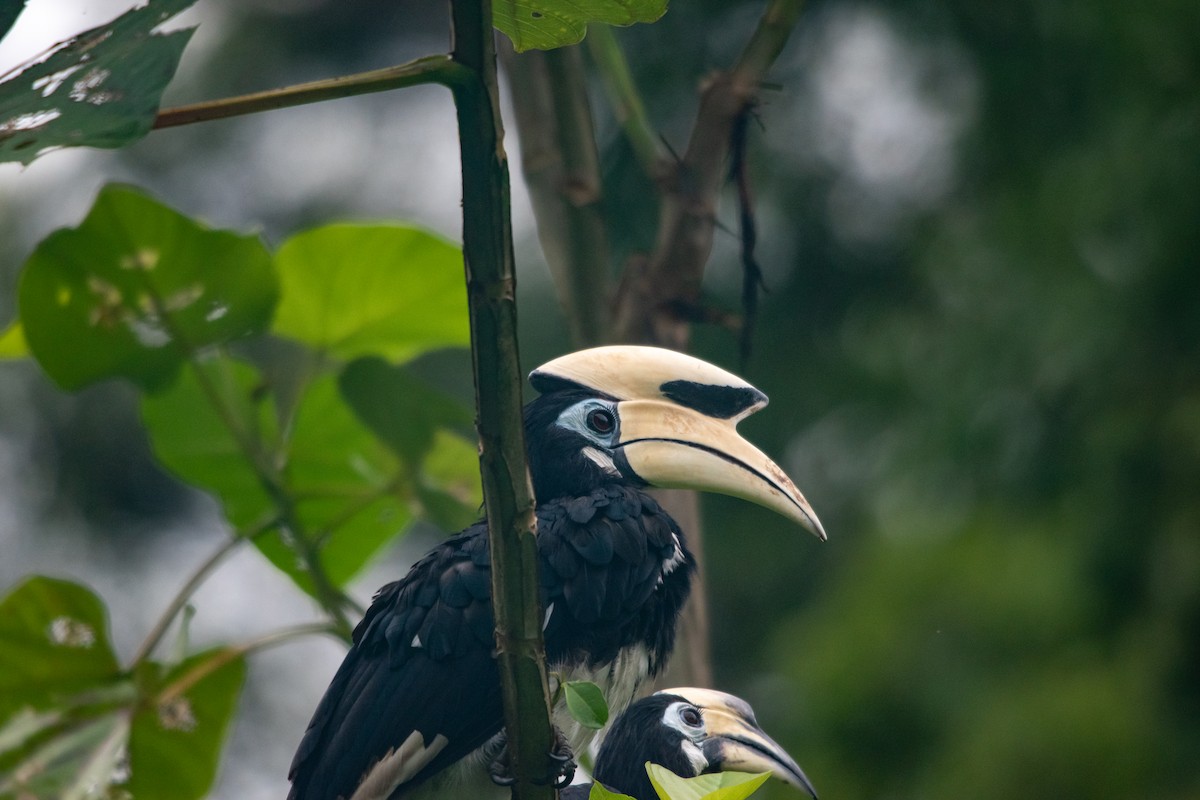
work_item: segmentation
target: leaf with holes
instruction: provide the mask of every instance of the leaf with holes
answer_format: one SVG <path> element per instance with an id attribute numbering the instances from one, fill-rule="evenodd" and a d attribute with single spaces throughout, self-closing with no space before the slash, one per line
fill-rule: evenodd
<path id="1" fill-rule="evenodd" d="M 158 679 L 156 689 L 134 715 L 129 740 L 129 777 L 127 788 L 133 797 L 189 800 L 205 796 L 213 784 L 221 750 L 246 675 L 246 664 L 243 654 L 230 648 L 217 648 L 188 658 Z"/>
<path id="2" fill-rule="evenodd" d="M 637 23 L 654 22 L 666 12 L 667 0 L 496 0 L 493 5 L 493 20 L 495 27 L 509 37 L 518 52 L 533 49 L 551 49 L 576 43 L 583 39 L 588 25 L 593 22 L 625 26 Z"/>
<path id="3" fill-rule="evenodd" d="M 609 715 L 608 706 L 601 690 L 596 684 L 586 681 L 568 681 L 563 684 L 565 698 L 568 710 L 573 718 L 585 727 L 598 730 L 607 722 Z"/>
<path id="4" fill-rule="evenodd" d="M 20 315 L 28 348 L 46 371 L 62 388 L 74 389 L 108 377 L 126 377 L 147 390 L 160 389 L 173 379 L 184 360 L 197 349 L 242 337 L 267 327 L 279 292 L 268 252 L 258 238 L 208 228 L 127 186 L 111 185 L 103 189 L 80 227 L 56 231 L 40 243 L 27 262 L 19 286 Z"/>
<path id="5" fill-rule="evenodd" d="M 373 355 L 399 362 L 436 348 L 469 345 L 469 328 L 461 249 L 442 238 L 412 226 L 334 224 L 294 235 L 280 247 L 275 260 L 284 292 L 272 331 L 344 360 Z"/>
<path id="6" fill-rule="evenodd" d="M 163 23 L 192 5 L 196 0 L 150 0 L 147 4 L 130 10 L 109 23 L 87 30 L 57 45 L 47 53 L 9 72 L 0 86 L 0 161 L 18 161 L 28 164 L 49 148 L 76 146 L 115 148 L 137 141 L 151 130 L 163 91 L 172 78 L 193 29 L 162 33 L 155 32 Z M 0 23 L 12 13 L 0 10 Z"/>
<path id="7" fill-rule="evenodd" d="M 32 577 L 19 584 L 0 603 L 0 724 L 25 708 L 48 708 L 68 696 L 111 683 L 119 676 L 119 666 L 109 641 L 107 613 L 101 600 L 90 590 L 78 584 L 46 577 Z"/>
<path id="8" fill-rule="evenodd" d="M 751 795 L 770 777 L 770 773 L 753 774 L 736 772 L 722 772 L 697 776 L 692 778 L 683 778 L 657 764 L 647 763 L 646 768 L 653 786 L 662 800 L 743 800 Z"/>

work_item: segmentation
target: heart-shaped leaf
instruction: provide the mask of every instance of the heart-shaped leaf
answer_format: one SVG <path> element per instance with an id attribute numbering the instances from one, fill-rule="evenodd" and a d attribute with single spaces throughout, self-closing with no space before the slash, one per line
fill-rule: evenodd
<path id="1" fill-rule="evenodd" d="M 392 361 L 404 361 L 430 349 L 469 344 L 469 327 L 461 250 L 450 242 L 412 226 L 335 224 L 301 233 L 284 242 L 275 257 L 283 292 L 272 331 L 344 360 L 375 354 Z"/>

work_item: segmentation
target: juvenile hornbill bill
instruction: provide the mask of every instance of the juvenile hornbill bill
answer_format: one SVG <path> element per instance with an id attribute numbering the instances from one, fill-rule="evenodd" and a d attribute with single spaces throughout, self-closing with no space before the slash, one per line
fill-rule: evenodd
<path id="1" fill-rule="evenodd" d="M 635 702 L 615 721 L 604 739 L 595 763 L 594 779 L 610 790 L 631 796 L 637 800 L 658 800 L 646 770 L 646 762 L 657 764 L 684 778 L 723 771 L 766 772 L 806 792 L 816 800 L 816 790 L 793 758 L 761 729 L 749 704 L 735 696 L 714 690 L 691 688 L 673 688 L 664 690 Z M 560 800 L 586 800 L 592 784 L 576 784 L 560 792 Z"/>
<path id="2" fill-rule="evenodd" d="M 689 591 L 694 562 L 677 523 L 644 490 L 648 486 L 694 488 L 735 495 L 772 509 L 825 539 L 822 527 L 805 499 L 779 467 L 736 433 L 736 423 L 767 404 L 766 396 L 740 378 L 694 357 L 650 347 L 610 346 L 568 354 L 535 369 L 529 380 L 542 395 L 525 406 L 524 419 L 529 464 L 537 506 L 539 567 L 548 669 L 572 679 L 594 680 L 603 689 L 614 714 L 628 706 L 641 683 L 661 670 L 673 647 L 677 618 Z M 495 792 L 488 774 L 503 749 L 503 710 L 494 646 L 489 549 L 486 523 L 480 522 L 435 547 L 400 580 L 382 587 L 353 634 L 353 644 L 315 712 L 291 765 L 291 800 L 408 800 L 422 796 L 486 797 Z M 558 710 L 553 721 L 576 753 L 594 736 Z"/>

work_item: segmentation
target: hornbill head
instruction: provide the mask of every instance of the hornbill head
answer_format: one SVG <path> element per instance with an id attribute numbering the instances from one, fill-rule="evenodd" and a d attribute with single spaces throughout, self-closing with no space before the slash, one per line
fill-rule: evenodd
<path id="1" fill-rule="evenodd" d="M 748 703 L 738 697 L 718 691 L 693 688 L 674 688 L 661 691 L 635 703 L 616 721 L 604 741 L 596 762 L 595 779 L 611 789 L 639 797 L 655 797 L 645 770 L 645 762 L 656 763 L 683 777 L 726 771 L 767 772 L 817 798 L 815 789 L 792 757 L 760 728 Z"/>
<path id="2" fill-rule="evenodd" d="M 766 395 L 739 377 L 697 358 L 661 348 L 638 346 L 606 346 L 575 352 L 550 361 L 532 372 L 529 381 L 543 395 L 527 406 L 525 417 L 531 471 L 538 501 L 584 495 L 600 485 L 613 482 L 712 491 L 739 497 L 773 510 L 794 521 L 824 540 L 827 536 L 809 504 L 787 475 L 768 457 L 736 433 L 737 423 L 768 404 Z"/>

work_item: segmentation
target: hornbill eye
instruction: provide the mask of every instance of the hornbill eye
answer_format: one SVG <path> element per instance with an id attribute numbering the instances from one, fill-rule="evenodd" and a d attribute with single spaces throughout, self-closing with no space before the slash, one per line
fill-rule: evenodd
<path id="1" fill-rule="evenodd" d="M 689 705 L 685 705 L 680 708 L 679 714 L 680 718 L 685 725 L 694 728 L 699 728 L 702 724 L 702 717 L 700 711 L 694 707 Z"/>
<path id="2" fill-rule="evenodd" d="M 586 419 L 586 423 L 589 429 L 596 433 L 603 435 L 607 435 L 613 431 L 616 423 L 612 412 L 605 409 L 594 409 L 587 414 Z"/>

